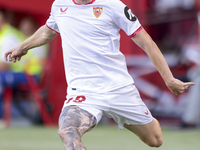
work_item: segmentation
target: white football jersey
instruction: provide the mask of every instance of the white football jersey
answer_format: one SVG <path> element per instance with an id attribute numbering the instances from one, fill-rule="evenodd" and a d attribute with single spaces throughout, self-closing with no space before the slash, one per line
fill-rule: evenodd
<path id="1" fill-rule="evenodd" d="M 81 90 L 99 93 L 119 88 L 133 83 L 133 79 L 128 73 L 124 55 L 119 50 L 120 46 L 119 42 L 120 38 L 119 30 L 121 29 L 125 31 L 128 36 L 133 37 L 142 29 L 142 27 L 137 18 L 127 6 L 118 0 L 93 0 L 87 4 L 81 5 L 72 0 L 55 0 L 52 6 L 51 14 L 46 23 L 47 27 L 61 34 L 63 53 L 65 70 L 68 87 L 76 89 L 77 88 Z"/>

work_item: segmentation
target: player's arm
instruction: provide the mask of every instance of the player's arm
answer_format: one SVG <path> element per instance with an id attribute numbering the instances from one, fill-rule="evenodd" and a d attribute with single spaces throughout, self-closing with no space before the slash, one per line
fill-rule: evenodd
<path id="1" fill-rule="evenodd" d="M 193 82 L 189 82 L 185 83 L 179 80 L 174 78 L 165 59 L 160 50 L 152 39 L 144 29 L 142 29 L 136 36 L 132 38 L 133 41 L 146 52 L 149 57 L 159 72 L 168 88 L 175 94 L 178 95 L 184 92 L 190 85 L 194 85 L 194 83 Z"/>
<path id="2" fill-rule="evenodd" d="M 19 61 L 23 55 L 25 55 L 28 51 L 28 50 L 33 48 L 36 47 L 43 45 L 50 42 L 51 41 L 56 37 L 57 33 L 55 31 L 51 30 L 45 25 L 44 25 L 38 29 L 32 36 L 23 42 L 19 45 L 9 50 L 5 53 L 4 57 L 7 62 L 8 58 L 10 62 L 11 61 L 16 62 L 17 60 Z M 9 55 L 9 59 L 8 57 Z"/>

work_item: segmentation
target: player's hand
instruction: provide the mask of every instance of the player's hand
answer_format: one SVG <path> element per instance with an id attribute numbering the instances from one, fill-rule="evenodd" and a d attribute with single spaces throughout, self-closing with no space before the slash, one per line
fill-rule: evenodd
<path id="1" fill-rule="evenodd" d="M 191 85 L 195 85 L 195 83 L 191 82 L 187 82 L 185 83 L 179 80 L 174 78 L 173 80 L 168 83 L 166 83 L 167 87 L 171 90 L 170 91 L 176 95 L 182 94 L 184 91 L 188 89 Z"/>
<path id="2" fill-rule="evenodd" d="M 4 58 L 6 61 L 10 60 L 8 61 L 13 62 L 20 61 L 21 57 L 26 54 L 27 54 L 27 50 L 24 50 L 20 48 L 22 47 L 18 46 L 16 47 L 15 47 L 6 52 L 4 56 Z"/>

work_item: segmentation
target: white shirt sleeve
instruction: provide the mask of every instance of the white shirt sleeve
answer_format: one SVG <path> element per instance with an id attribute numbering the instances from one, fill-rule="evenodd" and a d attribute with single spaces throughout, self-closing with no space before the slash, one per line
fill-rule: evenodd
<path id="1" fill-rule="evenodd" d="M 123 3 L 119 0 L 108 0 L 108 1 L 110 4 L 112 11 L 112 18 L 114 23 L 120 28 L 129 36 L 136 35 L 142 28 L 142 27 L 138 19 L 132 12 L 130 8 L 129 8 Z"/>
<path id="2" fill-rule="evenodd" d="M 58 33 L 60 33 L 59 30 L 59 29 L 53 15 L 53 4 L 52 7 L 51 11 L 50 16 L 46 22 L 46 26 L 50 29 Z"/>

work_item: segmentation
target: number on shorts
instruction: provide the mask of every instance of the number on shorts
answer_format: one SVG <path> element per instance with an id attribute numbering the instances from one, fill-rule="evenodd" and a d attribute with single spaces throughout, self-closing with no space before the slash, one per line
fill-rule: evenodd
<path id="1" fill-rule="evenodd" d="M 70 98 L 67 102 L 67 104 L 71 101 L 73 100 L 73 102 L 78 103 L 80 103 L 86 100 L 86 97 L 82 95 L 81 96 L 77 96 L 75 100 L 72 98 Z"/>

